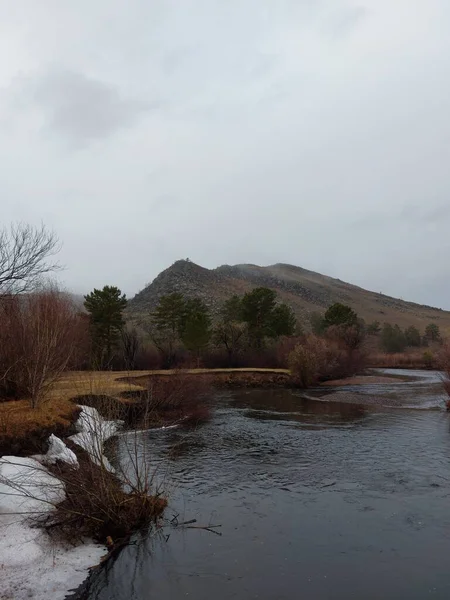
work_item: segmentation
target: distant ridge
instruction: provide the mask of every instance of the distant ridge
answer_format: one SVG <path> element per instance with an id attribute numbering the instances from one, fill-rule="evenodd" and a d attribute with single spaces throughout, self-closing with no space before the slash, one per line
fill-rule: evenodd
<path id="1" fill-rule="evenodd" d="M 258 286 L 273 288 L 282 300 L 290 304 L 300 320 L 307 323 L 311 314 L 315 312 L 324 312 L 328 306 L 335 302 L 341 302 L 349 305 L 368 322 L 376 320 L 382 322 L 397 323 L 401 326 L 415 325 L 423 330 L 429 322 L 436 322 L 444 332 L 450 332 L 450 312 L 427 306 L 390 297 L 293 265 L 281 263 L 263 267 L 252 264 L 223 265 L 214 269 L 207 269 L 188 260 L 179 260 L 161 273 L 129 302 L 128 316 L 131 320 L 139 322 L 147 321 L 161 296 L 177 291 L 188 297 L 201 297 L 215 315 L 222 303 L 233 294 L 242 294 Z"/>

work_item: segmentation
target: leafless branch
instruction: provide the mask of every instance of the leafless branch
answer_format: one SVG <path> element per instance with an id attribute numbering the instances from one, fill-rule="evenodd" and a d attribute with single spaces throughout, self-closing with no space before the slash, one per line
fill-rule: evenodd
<path id="1" fill-rule="evenodd" d="M 27 224 L 18 223 L 0 230 L 0 295 L 29 292 L 41 277 L 61 268 L 58 264 L 49 260 L 60 251 L 60 245 L 55 233 L 46 229 L 44 224 L 37 228 Z"/>

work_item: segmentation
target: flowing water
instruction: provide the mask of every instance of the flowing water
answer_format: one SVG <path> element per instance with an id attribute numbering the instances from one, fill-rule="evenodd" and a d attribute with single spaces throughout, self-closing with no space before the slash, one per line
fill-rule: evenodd
<path id="1" fill-rule="evenodd" d="M 302 400 L 295 391 L 244 391 L 216 395 L 212 421 L 193 430 L 178 429 L 143 432 L 153 465 L 163 465 L 170 490 L 170 505 L 166 516 L 179 515 L 172 525 L 168 522 L 159 533 L 124 550 L 116 560 L 92 579 L 86 598 L 99 600 L 254 599 L 397 599 L 450 598 L 450 425 L 437 375 L 416 372 L 417 382 L 361 387 L 358 392 L 385 395 L 387 402 L 394 395 L 412 408 L 400 409 Z M 172 526 L 196 518 L 196 525 L 220 525 L 221 536 L 207 530 Z"/>

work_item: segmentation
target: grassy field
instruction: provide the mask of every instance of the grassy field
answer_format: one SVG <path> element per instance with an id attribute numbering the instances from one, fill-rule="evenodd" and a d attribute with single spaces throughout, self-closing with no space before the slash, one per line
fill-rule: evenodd
<path id="1" fill-rule="evenodd" d="M 57 435 L 69 435 L 79 412 L 77 405 L 72 399 L 82 395 L 96 395 L 100 394 L 116 396 L 123 392 L 138 389 L 139 385 L 116 380 L 131 375 L 127 372 L 71 372 L 65 374 L 55 385 L 48 395 L 38 408 L 32 409 L 28 400 L 9 401 L 0 403 L 0 448 L 4 453 L 9 440 L 19 443 L 29 437 L 32 445 L 33 440 L 53 432 Z M 135 373 L 141 376 L 148 374 L 147 370 Z"/>
<path id="2" fill-rule="evenodd" d="M 180 371 L 82 371 L 65 373 L 56 383 L 39 408 L 32 409 L 28 400 L 0 402 L 0 453 L 8 452 L 8 444 L 24 444 L 28 438 L 31 445 L 37 440 L 53 432 L 63 437 L 72 433 L 73 424 L 77 417 L 79 411 L 76 400 L 79 396 L 107 396 L 123 403 L 128 403 L 134 401 L 122 395 L 127 392 L 146 390 L 151 377 L 158 379 L 182 374 L 201 375 L 221 379 L 240 374 L 245 378 L 256 377 L 260 373 L 286 376 L 290 371 L 283 369 L 241 369 L 196 369 Z"/>

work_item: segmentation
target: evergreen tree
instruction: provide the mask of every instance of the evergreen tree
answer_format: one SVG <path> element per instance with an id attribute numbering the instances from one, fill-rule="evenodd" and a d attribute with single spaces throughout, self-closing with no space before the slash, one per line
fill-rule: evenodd
<path id="1" fill-rule="evenodd" d="M 396 323 L 393 327 L 391 324 L 385 323 L 382 330 L 381 337 L 381 343 L 382 347 L 386 352 L 391 353 L 402 352 L 405 350 L 407 343 L 406 338 L 404 333 Z"/>
<path id="2" fill-rule="evenodd" d="M 405 330 L 405 334 L 406 344 L 411 347 L 420 347 L 421 345 L 421 336 L 420 332 L 416 327 L 412 326 L 411 326 L 406 329 Z"/>
<path id="3" fill-rule="evenodd" d="M 155 310 L 152 315 L 151 329 L 150 334 L 155 344 L 163 356 L 164 364 L 167 368 L 171 368 L 175 360 L 177 345 L 182 336 L 186 320 L 187 313 L 186 302 L 182 294 L 178 293 L 173 293 L 161 297 Z"/>
<path id="4" fill-rule="evenodd" d="M 294 335 L 296 331 L 297 320 L 291 307 L 284 303 L 282 303 L 275 306 L 272 311 L 271 322 L 270 326 L 271 332 L 271 337 L 288 336 Z"/>
<path id="5" fill-rule="evenodd" d="M 379 321 L 375 320 L 368 325 L 366 330 L 369 335 L 377 335 L 379 334 L 381 330 L 381 326 Z"/>
<path id="6" fill-rule="evenodd" d="M 199 366 L 201 352 L 209 343 L 211 336 L 211 320 L 208 309 L 204 302 L 199 297 L 186 301 L 186 314 L 181 338 L 185 347 L 196 355 L 197 359 L 197 366 Z"/>
<path id="7" fill-rule="evenodd" d="M 110 364 L 117 346 L 124 323 L 123 312 L 127 304 L 126 297 L 119 288 L 112 286 L 106 286 L 101 290 L 95 289 L 89 294 L 84 297 L 84 306 L 89 314 L 90 320 L 91 335 L 93 344 L 93 356 L 95 365 L 100 368 L 104 368 Z"/>
<path id="8" fill-rule="evenodd" d="M 356 313 L 349 306 L 339 303 L 335 303 L 329 307 L 325 314 L 324 319 L 325 327 L 345 325 L 346 326 L 358 326 L 358 317 Z"/>
<path id="9" fill-rule="evenodd" d="M 440 341 L 441 339 L 440 329 L 438 325 L 434 323 L 431 323 L 426 327 L 425 331 L 425 335 L 428 340 L 433 342 Z"/>
<path id="10" fill-rule="evenodd" d="M 263 287 L 259 287 L 245 294 L 242 300 L 242 318 L 247 325 L 249 337 L 252 344 L 257 348 L 261 348 L 264 344 L 264 338 L 272 334 L 271 328 L 273 316 L 273 312 L 276 305 L 276 294 L 273 290 Z"/>
<path id="11" fill-rule="evenodd" d="M 318 312 L 313 312 L 310 317 L 310 322 L 312 330 L 314 334 L 320 336 L 324 334 L 326 326 L 323 315 Z"/>
<path id="12" fill-rule="evenodd" d="M 242 298 L 237 295 L 232 295 L 229 299 L 225 301 L 220 312 L 221 319 L 225 321 L 230 321 L 241 322 L 243 319 L 243 311 Z"/>

